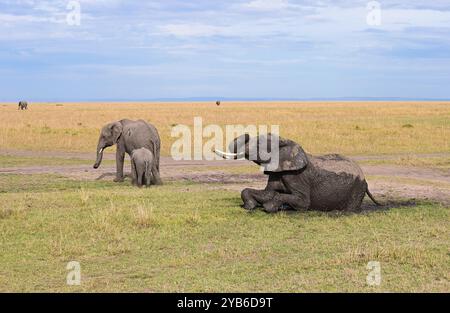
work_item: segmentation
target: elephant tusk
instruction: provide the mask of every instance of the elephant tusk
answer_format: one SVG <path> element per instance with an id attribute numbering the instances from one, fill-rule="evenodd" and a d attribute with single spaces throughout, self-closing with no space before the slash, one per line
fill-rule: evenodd
<path id="1" fill-rule="evenodd" d="M 244 152 L 238 153 L 240 154 L 234 153 L 228 153 L 218 150 L 214 150 L 215 153 L 225 159 L 236 159 L 244 156 L 245 154 Z"/>
<path id="2" fill-rule="evenodd" d="M 102 153 L 104 149 L 105 148 L 101 148 L 99 151 L 99 153 Z"/>

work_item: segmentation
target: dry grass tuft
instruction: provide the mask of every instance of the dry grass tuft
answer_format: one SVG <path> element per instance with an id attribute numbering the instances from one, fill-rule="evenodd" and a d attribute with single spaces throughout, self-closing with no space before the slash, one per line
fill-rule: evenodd
<path id="1" fill-rule="evenodd" d="M 150 205 L 150 207 L 148 203 L 143 203 L 139 205 L 136 208 L 133 213 L 134 220 L 134 224 L 140 228 L 145 228 L 158 226 L 160 224 L 159 223 L 153 212 L 154 208 Z"/>
<path id="2" fill-rule="evenodd" d="M 9 208 L 0 208 L 0 219 L 5 219 L 9 217 L 14 214 L 15 211 L 13 209 Z"/>
<path id="3" fill-rule="evenodd" d="M 190 225 L 195 226 L 199 225 L 201 221 L 201 217 L 198 211 L 198 209 L 195 209 L 193 212 L 186 217 L 186 223 Z"/>
<path id="4" fill-rule="evenodd" d="M 88 191 L 83 187 L 81 187 L 79 191 L 80 199 L 83 205 L 86 205 L 90 197 L 90 192 Z"/>

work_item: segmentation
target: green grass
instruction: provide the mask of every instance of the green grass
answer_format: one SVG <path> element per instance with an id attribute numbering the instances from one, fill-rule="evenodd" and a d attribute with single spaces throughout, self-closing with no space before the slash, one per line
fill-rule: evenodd
<path id="1" fill-rule="evenodd" d="M 269 215 L 262 212 L 248 213 L 239 207 L 241 201 L 238 192 L 215 190 L 207 185 L 177 182 L 147 189 L 132 188 L 128 182 L 121 184 L 106 182 L 81 182 L 50 175 L 0 175 L 0 291 L 213 291 L 363 291 L 446 291 L 450 289 L 449 264 L 450 209 L 430 203 L 423 203 L 415 207 L 401 207 L 369 213 L 349 214 L 311 212 L 298 214 L 283 214 Z M 372 260 L 381 262 L 382 282 L 380 287 L 366 286 L 367 262 Z M 67 263 L 73 260 L 81 262 L 81 286 L 66 286 Z"/>

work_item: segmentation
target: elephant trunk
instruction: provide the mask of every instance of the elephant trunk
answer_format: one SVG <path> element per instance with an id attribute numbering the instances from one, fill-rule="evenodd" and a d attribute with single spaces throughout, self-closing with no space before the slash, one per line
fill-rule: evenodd
<path id="1" fill-rule="evenodd" d="M 103 152 L 104 148 L 102 147 L 103 148 L 98 147 L 97 150 L 97 156 L 95 164 L 93 165 L 94 169 L 97 169 L 100 165 L 102 161 L 103 156 Z"/>

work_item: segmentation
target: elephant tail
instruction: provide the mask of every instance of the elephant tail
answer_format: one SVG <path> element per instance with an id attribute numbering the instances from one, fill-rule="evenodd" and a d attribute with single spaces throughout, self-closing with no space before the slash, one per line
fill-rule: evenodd
<path id="1" fill-rule="evenodd" d="M 366 191 L 366 192 L 370 199 L 378 206 L 382 206 L 373 196 L 370 192 L 367 186 Z"/>

